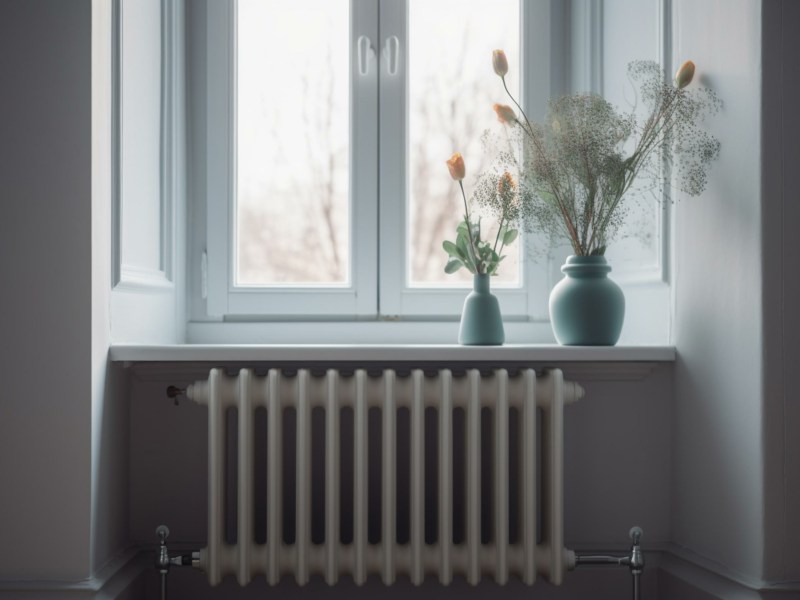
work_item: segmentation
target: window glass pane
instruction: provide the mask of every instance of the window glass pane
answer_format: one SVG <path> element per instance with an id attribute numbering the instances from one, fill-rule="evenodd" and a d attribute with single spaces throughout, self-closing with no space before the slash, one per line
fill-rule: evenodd
<path id="1" fill-rule="evenodd" d="M 659 29 L 659 18 L 656 5 L 632 0 L 615 0 L 604 5 L 603 14 L 604 31 L 602 57 L 602 95 L 624 114 L 634 109 L 641 124 L 647 117 L 646 106 L 628 75 L 626 66 L 632 61 L 645 59 L 659 62 L 659 53 L 651 32 Z M 659 204 L 660 197 L 657 188 L 648 191 L 629 194 L 624 201 L 627 214 L 617 237 L 609 244 L 606 256 L 618 278 L 624 271 L 633 272 L 646 269 L 656 269 L 659 265 L 659 256 L 661 211 L 670 204 L 666 203 Z M 632 138 L 624 149 L 626 155 L 633 151 L 634 144 Z M 638 23 L 634 29 L 628 25 L 632 22 Z M 620 39 L 626 39 L 624 44 L 614 42 Z"/>
<path id="2" fill-rule="evenodd" d="M 505 49 L 511 67 L 506 78 L 510 91 L 519 99 L 520 79 L 519 0 L 409 0 L 409 136 L 408 277 L 410 286 L 471 285 L 472 277 L 464 268 L 452 276 L 444 273 L 447 257 L 441 246 L 444 239 L 454 240 L 456 228 L 464 212 L 459 186 L 450 178 L 445 162 L 456 150 L 464 156 L 467 174 L 464 184 L 468 197 L 481 170 L 488 165 L 488 158 L 483 151 L 480 139 L 485 129 L 501 127 L 492 108 L 493 103 L 511 104 L 492 68 L 492 50 Z M 520 286 L 520 241 L 509 248 L 493 285 Z M 484 238 L 490 238 L 493 232 L 489 230 Z M 486 222 L 495 222 L 487 216 Z"/>
<path id="3" fill-rule="evenodd" d="M 238 0 L 237 181 L 237 196 L 235 204 L 235 281 L 237 285 L 348 285 L 350 260 L 349 149 L 349 3 L 343 0 Z"/>

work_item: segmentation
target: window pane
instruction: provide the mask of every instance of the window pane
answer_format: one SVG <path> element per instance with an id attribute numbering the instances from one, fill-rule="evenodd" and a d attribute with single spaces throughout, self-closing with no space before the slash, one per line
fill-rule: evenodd
<path id="1" fill-rule="evenodd" d="M 450 178 L 445 163 L 454 151 L 462 152 L 468 173 L 464 183 L 468 198 L 478 176 L 488 162 L 479 140 L 486 129 L 501 127 L 492 108 L 493 103 L 511 104 L 492 68 L 492 50 L 505 49 L 511 68 L 506 78 L 510 90 L 518 99 L 520 90 L 519 0 L 409 0 L 409 239 L 408 250 L 409 282 L 410 286 L 452 285 L 465 286 L 471 284 L 472 276 L 464 268 L 453 276 L 443 273 L 447 257 L 441 246 L 443 239 L 454 240 L 456 228 L 464 212 L 459 187 Z M 520 243 L 516 242 L 509 250 L 492 285 L 520 286 Z M 486 222 L 494 222 L 487 214 Z M 484 239 L 493 234 L 490 229 Z"/>
<path id="2" fill-rule="evenodd" d="M 349 281 L 350 248 L 349 163 L 348 149 L 349 135 L 349 3 L 345 0 L 238 0 L 237 195 L 235 206 L 235 281 L 237 285 L 346 285 Z"/>

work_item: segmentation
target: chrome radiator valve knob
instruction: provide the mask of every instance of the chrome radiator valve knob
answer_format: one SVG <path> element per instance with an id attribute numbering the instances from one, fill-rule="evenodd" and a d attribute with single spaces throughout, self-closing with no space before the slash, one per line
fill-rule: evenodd
<path id="1" fill-rule="evenodd" d="M 630 530 L 629 535 L 632 541 L 630 560 L 630 568 L 633 573 L 641 573 L 645 565 L 644 557 L 640 543 L 643 535 L 643 531 L 640 527 L 636 526 Z"/>
<path id="2" fill-rule="evenodd" d="M 165 525 L 161 525 L 156 530 L 156 535 L 159 537 L 160 541 L 159 551 L 156 558 L 155 566 L 161 573 L 165 573 L 169 571 L 170 561 L 166 541 L 169 535 L 169 529 Z"/>

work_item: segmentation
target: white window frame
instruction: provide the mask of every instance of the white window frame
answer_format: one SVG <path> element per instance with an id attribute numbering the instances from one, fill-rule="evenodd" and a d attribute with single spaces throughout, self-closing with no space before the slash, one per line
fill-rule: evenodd
<path id="1" fill-rule="evenodd" d="M 234 212 L 236 193 L 236 0 L 207 2 L 206 115 L 207 257 L 207 312 L 210 317 L 273 319 L 287 318 L 378 319 L 457 318 L 464 302 L 465 288 L 410 288 L 406 260 L 408 202 L 406 198 L 408 153 L 407 122 L 407 46 L 408 0 L 350 0 L 350 91 L 351 95 L 350 186 L 350 285 L 338 287 L 302 286 L 243 287 L 234 285 Z M 556 43 L 551 32 L 551 2 L 520 2 L 520 73 L 536 73 L 536 77 L 522 77 L 522 101 L 532 115 L 544 115 L 547 100 L 551 95 L 551 47 Z M 524 258 L 522 262 L 520 288 L 494 288 L 505 318 L 512 320 L 547 320 L 547 298 L 551 284 L 547 266 Z M 400 50 L 396 73 L 390 75 L 384 49 L 388 37 L 397 36 Z M 364 35 L 372 43 L 367 74 L 359 74 L 357 42 Z M 493 78 L 487 57 L 487 80 Z"/>
<path id="2" fill-rule="evenodd" d="M 371 291 L 377 288 L 377 255 L 373 248 L 377 247 L 377 132 L 363 125 L 377 120 L 377 74 L 374 58 L 367 75 L 357 75 L 357 53 L 350 52 L 350 112 L 351 118 L 350 161 L 350 284 L 343 286 L 283 286 L 263 287 L 234 285 L 234 240 L 236 184 L 236 45 L 237 1 L 216 1 L 207 3 L 207 29 L 208 51 L 206 59 L 207 77 L 207 270 L 207 308 L 209 315 L 310 316 L 358 317 L 377 313 L 377 296 Z M 355 44 L 354 32 L 376 39 L 376 32 L 369 29 L 377 23 L 377 5 L 367 0 L 351 0 L 358 10 L 351 10 L 351 43 Z"/>

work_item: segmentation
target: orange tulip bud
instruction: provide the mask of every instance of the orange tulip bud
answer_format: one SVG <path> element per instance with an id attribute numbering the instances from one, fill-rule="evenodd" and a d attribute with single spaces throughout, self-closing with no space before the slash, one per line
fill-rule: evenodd
<path id="1" fill-rule="evenodd" d="M 508 70 L 508 63 L 506 55 L 502 49 L 498 49 L 493 51 L 492 59 L 493 63 L 493 67 L 495 72 L 498 76 L 503 77 L 507 74 Z"/>
<path id="2" fill-rule="evenodd" d="M 455 152 L 450 159 L 446 161 L 451 177 L 456 181 L 460 181 L 464 179 L 465 175 L 465 164 L 462 156 L 459 152 Z"/>
<path id="3" fill-rule="evenodd" d="M 675 78 L 675 83 L 678 88 L 682 89 L 689 85 L 694 77 L 695 69 L 695 65 L 690 59 L 682 64 L 676 73 Z"/>
<path id="4" fill-rule="evenodd" d="M 495 112 L 499 121 L 504 124 L 514 123 L 517 121 L 516 114 L 510 106 L 506 105 L 498 104 L 494 104 L 493 109 Z"/>

